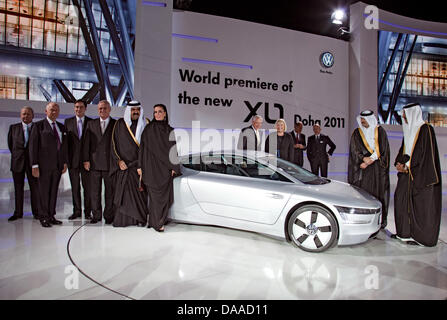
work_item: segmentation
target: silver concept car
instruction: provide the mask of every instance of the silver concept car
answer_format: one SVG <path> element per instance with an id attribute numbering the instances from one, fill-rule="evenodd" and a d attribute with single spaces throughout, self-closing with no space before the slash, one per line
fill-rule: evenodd
<path id="1" fill-rule="evenodd" d="M 187 155 L 180 158 L 182 167 L 182 175 L 174 180 L 174 202 L 170 212 L 170 218 L 175 221 L 196 224 L 220 226 L 257 232 L 289 240 L 304 251 L 321 252 L 335 245 L 352 245 L 364 242 L 379 231 L 381 219 L 381 203 L 367 192 L 346 183 L 319 177 L 296 165 L 278 158 L 273 155 L 262 152 L 236 150 Z"/>

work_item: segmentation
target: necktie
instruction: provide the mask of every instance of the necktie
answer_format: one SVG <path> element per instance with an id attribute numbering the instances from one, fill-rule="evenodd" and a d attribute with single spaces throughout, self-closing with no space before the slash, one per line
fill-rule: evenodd
<path id="1" fill-rule="evenodd" d="M 55 122 L 52 123 L 53 129 L 53 134 L 55 135 L 57 142 L 57 150 L 59 150 L 61 145 L 61 143 L 60 138 L 55 125 Z"/>
<path id="2" fill-rule="evenodd" d="M 105 121 L 101 121 L 101 133 L 104 134 L 105 130 Z"/>
<path id="3" fill-rule="evenodd" d="M 25 144 L 24 144 L 26 148 L 29 138 L 29 125 L 26 125 L 26 128 L 24 134 L 25 132 Z"/>
<path id="4" fill-rule="evenodd" d="M 294 144 L 298 144 L 299 142 L 298 138 L 299 134 L 297 132 L 295 136 L 295 141 L 296 143 Z"/>
<path id="5" fill-rule="evenodd" d="M 82 121 L 80 118 L 78 121 L 78 138 L 81 139 L 82 135 Z"/>

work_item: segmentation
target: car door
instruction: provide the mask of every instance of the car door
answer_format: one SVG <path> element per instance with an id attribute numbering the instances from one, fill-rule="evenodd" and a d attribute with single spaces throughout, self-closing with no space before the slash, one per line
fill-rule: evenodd
<path id="1" fill-rule="evenodd" d="M 287 188 L 292 182 L 268 167 L 254 160 L 247 164 L 247 159 L 238 156 L 217 154 L 212 156 L 206 155 L 201 157 L 201 170 L 199 174 L 188 177 L 188 184 L 195 198 L 204 212 L 211 215 L 265 224 L 274 224 L 277 220 L 290 197 L 290 193 Z"/>

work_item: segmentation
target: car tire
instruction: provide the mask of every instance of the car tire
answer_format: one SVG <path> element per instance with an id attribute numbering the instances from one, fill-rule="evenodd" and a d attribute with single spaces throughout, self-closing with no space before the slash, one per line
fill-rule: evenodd
<path id="1" fill-rule="evenodd" d="M 292 242 L 298 247 L 305 251 L 312 252 L 322 252 L 335 245 L 337 241 L 339 231 L 337 222 L 335 218 L 328 210 L 321 206 L 315 205 L 306 205 L 296 209 L 291 215 L 288 221 L 288 234 Z"/>

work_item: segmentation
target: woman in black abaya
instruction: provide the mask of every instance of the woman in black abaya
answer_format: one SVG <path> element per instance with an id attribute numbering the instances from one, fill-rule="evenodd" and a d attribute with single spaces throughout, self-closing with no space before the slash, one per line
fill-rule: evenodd
<path id="1" fill-rule="evenodd" d="M 158 104 L 154 106 L 154 119 L 145 128 L 142 134 L 139 152 L 139 173 L 142 174 L 142 180 L 146 187 L 149 195 L 149 223 L 148 228 L 153 227 L 156 231 L 163 232 L 167 219 L 170 208 L 173 202 L 173 180 L 175 176 L 180 174 L 180 169 L 177 152 L 174 130 L 168 123 L 168 116 L 166 106 L 162 104 Z"/>

